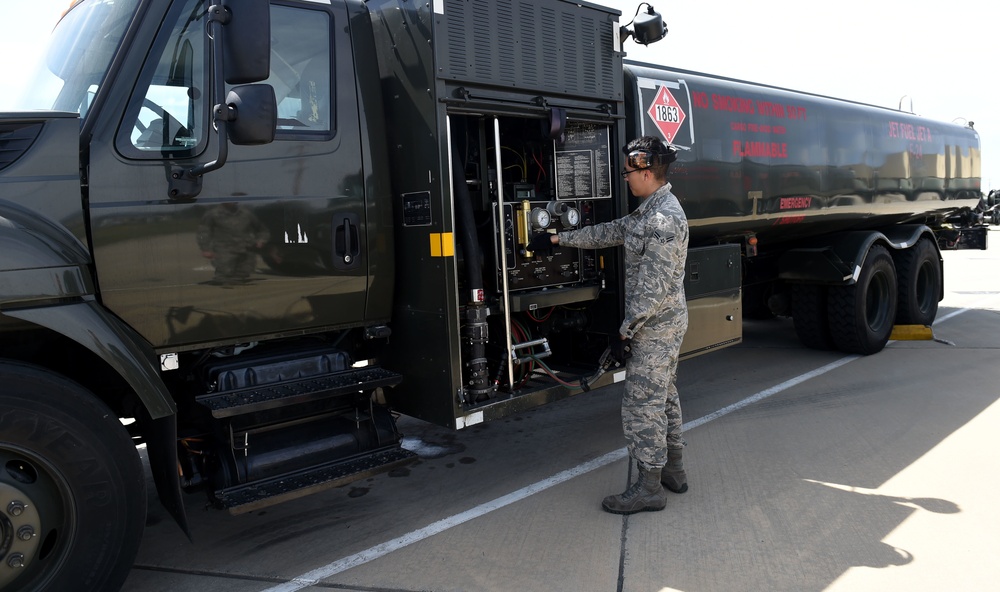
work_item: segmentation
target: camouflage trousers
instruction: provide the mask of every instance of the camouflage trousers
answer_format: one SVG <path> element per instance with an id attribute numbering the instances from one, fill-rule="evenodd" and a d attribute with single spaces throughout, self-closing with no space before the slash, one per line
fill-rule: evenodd
<path id="1" fill-rule="evenodd" d="M 255 271 L 257 262 L 257 253 L 252 251 L 235 251 L 217 250 L 212 261 L 215 271 L 214 280 L 221 282 L 245 280 Z"/>
<path id="2" fill-rule="evenodd" d="M 650 334 L 642 330 L 632 339 L 632 356 L 627 363 L 627 373 L 622 405 L 623 430 L 631 457 L 649 468 L 658 468 L 666 465 L 668 448 L 679 449 L 684 447 L 681 406 L 675 383 L 679 352 L 685 326 L 678 329 Z"/>

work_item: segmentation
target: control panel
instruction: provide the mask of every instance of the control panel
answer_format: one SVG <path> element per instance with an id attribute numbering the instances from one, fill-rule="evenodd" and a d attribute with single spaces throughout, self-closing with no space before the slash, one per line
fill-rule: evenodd
<path id="1" fill-rule="evenodd" d="M 502 263 L 505 258 L 508 289 L 512 291 L 573 284 L 596 277 L 596 261 L 592 252 L 558 245 L 549 253 L 528 252 L 525 247 L 534 234 L 540 232 L 557 233 L 578 228 L 586 222 L 593 223 L 583 214 L 592 210 L 591 202 L 563 201 L 539 201 L 523 200 L 519 202 L 504 204 L 501 217 L 505 247 L 505 257 L 496 256 L 498 274 Z M 498 277 L 498 285 L 502 285 L 502 278 Z"/>

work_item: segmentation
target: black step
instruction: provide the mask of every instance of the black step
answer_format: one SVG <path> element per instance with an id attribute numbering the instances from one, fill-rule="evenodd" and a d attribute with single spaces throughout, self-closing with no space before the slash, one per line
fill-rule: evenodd
<path id="1" fill-rule="evenodd" d="M 359 480 L 390 470 L 395 467 L 411 462 L 417 458 L 417 454 L 399 447 L 367 454 L 344 461 L 339 461 L 247 484 L 229 487 L 213 493 L 219 504 L 233 514 L 241 514 Z"/>
<path id="2" fill-rule="evenodd" d="M 269 385 L 263 385 L 216 393 L 212 393 L 198 396 L 196 400 L 210 409 L 214 417 L 222 418 L 245 414 L 370 390 L 380 387 L 396 386 L 402 379 L 401 375 L 382 368 L 371 366 L 333 374 L 300 379 Z"/>

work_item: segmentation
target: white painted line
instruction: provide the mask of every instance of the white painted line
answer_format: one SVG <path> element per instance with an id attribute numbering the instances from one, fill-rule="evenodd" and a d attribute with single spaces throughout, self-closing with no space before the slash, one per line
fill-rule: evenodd
<path id="1" fill-rule="evenodd" d="M 573 478 L 587 473 L 627 457 L 627 448 L 621 448 L 508 494 L 465 511 L 352 555 L 343 558 L 294 578 L 286 583 L 267 589 L 261 592 L 295 592 L 320 583 L 325 579 L 384 556 L 390 553 L 507 506 Z M 862 357 L 858 355 L 850 355 L 788 380 L 700 418 L 684 424 L 684 431 L 693 429 L 836 369 Z M 947 321 L 975 307 L 955 311 L 938 320 L 936 325 Z M 996 297 L 976 302 L 976 306 Z"/>
<path id="2" fill-rule="evenodd" d="M 270 588 L 262 592 L 295 592 L 309 586 L 317 585 L 324 579 L 379 558 L 394 551 L 514 503 L 573 478 L 627 457 L 627 450 L 622 448 L 567 470 L 496 499 L 450 517 L 443 519 L 394 539 L 341 559 L 297 577 L 287 583 Z"/>
<path id="3" fill-rule="evenodd" d="M 749 397 L 718 410 L 705 416 L 684 424 L 684 431 L 689 430 L 762 400 L 811 379 L 822 375 L 862 357 L 858 355 L 849 355 L 834 362 L 788 380 L 775 386 L 757 393 Z"/>

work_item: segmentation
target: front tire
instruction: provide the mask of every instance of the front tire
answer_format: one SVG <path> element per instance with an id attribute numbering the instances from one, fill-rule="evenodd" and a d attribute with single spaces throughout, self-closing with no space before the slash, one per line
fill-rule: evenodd
<path id="1" fill-rule="evenodd" d="M 889 340 L 896 316 L 897 298 L 897 282 L 894 264 L 891 256 L 885 247 L 876 244 L 869 250 L 858 278 L 854 284 L 843 286 L 834 286 L 829 289 L 828 308 L 830 334 L 837 348 L 845 352 L 868 355 L 881 351 Z"/>
<path id="2" fill-rule="evenodd" d="M 74 382 L 35 366 L 8 361 L 0 362 L 0 508 L 0 592 L 34 592 L 63 590 L 86 591 L 118 591 L 128 574 L 141 541 L 146 512 L 145 479 L 142 465 L 133 443 L 116 415 L 90 392 Z"/>

